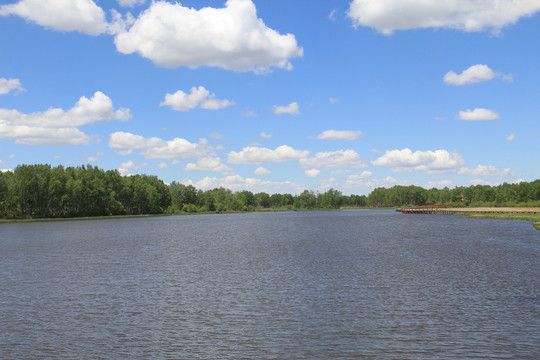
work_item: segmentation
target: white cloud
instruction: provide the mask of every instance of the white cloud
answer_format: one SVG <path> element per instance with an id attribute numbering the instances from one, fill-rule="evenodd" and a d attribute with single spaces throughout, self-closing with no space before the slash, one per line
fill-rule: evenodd
<path id="1" fill-rule="evenodd" d="M 74 107 L 66 111 L 59 108 L 51 108 L 44 112 L 25 114 L 18 111 L 0 108 L 0 138 L 16 138 L 16 143 L 36 145 L 50 144 L 55 145 L 86 145 L 93 139 L 78 129 L 79 126 L 101 122 L 107 122 L 115 120 L 127 120 L 131 118 L 129 109 L 114 110 L 111 99 L 101 92 L 97 91 L 92 98 L 81 97 Z"/>
<path id="2" fill-rule="evenodd" d="M 371 162 L 372 165 L 390 168 L 393 172 L 412 171 L 425 171 L 429 173 L 440 173 L 453 172 L 457 171 L 459 167 L 463 166 L 465 162 L 461 156 L 455 152 L 450 153 L 446 150 L 424 151 L 417 151 L 413 153 L 410 149 L 406 148 L 402 150 L 396 150 L 386 151 L 386 153 L 377 159 Z"/>
<path id="3" fill-rule="evenodd" d="M 283 144 L 274 150 L 260 147 L 245 147 L 239 152 L 231 151 L 228 155 L 228 163 L 235 164 L 251 164 L 272 163 L 276 163 L 301 159 L 309 155 L 309 151 L 296 150 L 291 147 Z"/>
<path id="4" fill-rule="evenodd" d="M 249 190 L 255 193 L 260 192 L 266 192 L 270 194 L 277 193 L 287 193 L 298 194 L 307 188 L 301 185 L 296 184 L 289 181 L 279 182 L 266 181 L 254 178 L 243 178 L 238 175 L 232 175 L 224 178 L 208 177 L 196 182 L 190 180 L 184 181 L 184 185 L 192 185 L 201 190 L 208 190 L 221 187 L 235 191 Z"/>
<path id="5" fill-rule="evenodd" d="M 294 102 L 290 104 L 285 106 L 280 106 L 274 105 L 273 110 L 272 110 L 276 115 L 287 114 L 296 115 L 300 114 L 298 102 Z"/>
<path id="6" fill-rule="evenodd" d="M 92 163 L 97 162 L 104 153 L 102 152 L 98 152 L 94 154 L 87 157 L 87 162 Z"/>
<path id="7" fill-rule="evenodd" d="M 513 175 L 509 168 L 501 169 L 494 166 L 486 166 L 479 164 L 476 169 L 472 169 L 465 167 L 459 169 L 458 174 L 461 175 L 486 176 L 511 176 Z"/>
<path id="8" fill-rule="evenodd" d="M 216 132 L 213 132 L 209 134 L 210 137 L 216 139 L 220 139 L 224 138 L 224 135 L 220 133 Z"/>
<path id="9" fill-rule="evenodd" d="M 458 74 L 453 71 L 448 72 L 444 77 L 443 80 L 445 83 L 458 86 L 472 84 L 487 81 L 492 79 L 496 76 L 492 69 L 490 69 L 487 65 L 477 64 L 479 65 L 474 65 L 465 70 L 460 74 Z"/>
<path id="10" fill-rule="evenodd" d="M 512 0 L 452 0 L 448 1 L 432 0 L 410 0 L 406 1 L 400 0 L 353 0 L 348 11 L 348 15 L 353 21 L 354 27 L 365 26 L 371 27 L 388 36 L 397 30 L 407 30 L 421 28 L 449 28 L 472 32 L 484 31 L 490 29 L 495 33 L 499 32 L 503 27 L 515 23 L 523 16 L 531 16 L 540 10 L 540 3 L 536 0 L 522 0 L 518 1 Z"/>
<path id="11" fill-rule="evenodd" d="M 108 28 L 104 11 L 91 0 L 22 0 L 13 4 L 4 5 L 0 7 L 0 15 L 6 16 L 11 15 L 16 15 L 26 19 L 44 27 L 59 31 L 76 31 L 92 35 L 98 35 L 106 32 Z"/>
<path id="12" fill-rule="evenodd" d="M 333 9 L 328 16 L 329 19 L 333 21 L 335 21 L 336 17 L 337 10 L 335 9 Z"/>
<path id="13" fill-rule="evenodd" d="M 472 66 L 465 70 L 460 74 L 455 73 L 454 71 L 450 71 L 444 76 L 443 81 L 448 84 L 457 86 L 468 85 L 487 81 L 491 80 L 496 77 L 501 78 L 505 81 L 509 82 L 513 81 L 513 74 L 506 74 L 496 73 L 486 65 L 481 64 L 477 64 Z"/>
<path id="14" fill-rule="evenodd" d="M 11 90 L 25 91 L 25 90 L 22 86 L 19 79 L 12 79 L 0 78 L 0 94 L 8 94 Z"/>
<path id="15" fill-rule="evenodd" d="M 340 151 L 326 152 L 319 152 L 315 154 L 315 156 L 308 158 L 302 158 L 298 161 L 301 168 L 316 168 L 323 169 L 346 168 L 354 168 L 359 169 L 367 167 L 367 165 L 356 151 L 352 150 L 338 150 Z"/>
<path id="16" fill-rule="evenodd" d="M 256 117 L 258 116 L 256 112 L 253 110 L 249 109 L 245 109 L 245 110 L 241 112 L 242 115 L 248 117 Z"/>
<path id="17" fill-rule="evenodd" d="M 362 132 L 360 131 L 345 131 L 331 130 L 327 130 L 317 136 L 318 139 L 333 140 L 351 140 L 349 141 L 355 140 L 362 136 Z"/>
<path id="18" fill-rule="evenodd" d="M 170 3 L 163 1 L 156 1 L 137 18 L 133 26 L 126 32 L 117 35 L 115 42 L 118 51 L 125 54 L 138 53 L 142 56 L 151 60 L 158 66 L 170 68 L 185 66 L 192 68 L 203 66 L 219 67 L 235 71 L 268 72 L 271 67 L 286 69 L 292 69 L 289 59 L 303 56 L 303 49 L 298 47 L 295 36 L 291 34 L 282 35 L 266 26 L 262 20 L 257 17 L 255 5 L 251 0 L 228 0 L 223 8 L 206 7 L 199 10 L 182 6 L 180 3 Z"/>
<path id="19" fill-rule="evenodd" d="M 272 138 L 272 134 L 270 133 L 261 132 L 260 135 L 260 137 L 268 139 Z"/>
<path id="20" fill-rule="evenodd" d="M 514 133 L 510 134 L 506 139 L 506 141 L 515 141 L 516 139 L 516 137 Z"/>
<path id="21" fill-rule="evenodd" d="M 317 177 L 320 173 L 321 171 L 317 169 L 309 169 L 304 171 L 305 175 L 309 177 Z"/>
<path id="22" fill-rule="evenodd" d="M 336 98 L 329 97 L 329 102 L 332 104 L 334 104 L 340 101 L 340 99 Z"/>
<path id="23" fill-rule="evenodd" d="M 189 171 L 208 171 L 217 172 L 225 174 L 232 174 L 235 170 L 231 168 L 222 163 L 221 159 L 218 157 L 213 158 L 211 157 L 204 158 L 198 159 L 196 164 L 194 163 L 188 163 L 184 169 L 184 170 Z"/>
<path id="24" fill-rule="evenodd" d="M 343 187 L 347 189 L 352 189 L 363 188 L 367 193 L 377 187 L 384 187 L 388 188 L 397 185 L 401 185 L 405 186 L 412 185 L 412 182 L 407 180 L 398 180 L 390 176 L 387 177 L 381 180 L 377 179 L 372 179 L 372 173 L 368 171 L 364 171 L 361 175 L 350 175 L 345 182 Z"/>
<path id="25" fill-rule="evenodd" d="M 476 108 L 473 110 L 468 109 L 465 111 L 459 111 L 459 113 L 454 117 L 459 120 L 473 121 L 477 121 L 492 120 L 497 119 L 501 116 L 495 112 L 487 109 L 481 108 Z"/>
<path id="26" fill-rule="evenodd" d="M 118 171 L 122 176 L 128 176 L 130 175 L 129 170 L 132 170 L 137 169 L 143 167 L 147 165 L 146 163 L 138 164 L 137 164 L 131 160 L 127 162 L 123 163 L 119 166 Z"/>
<path id="27" fill-rule="evenodd" d="M 147 1 L 145 0 L 117 0 L 118 4 L 123 7 L 132 7 L 144 4 Z"/>
<path id="28" fill-rule="evenodd" d="M 234 102 L 227 100 L 223 100 L 215 99 L 215 94 L 210 94 L 210 92 L 202 86 L 197 87 L 192 87 L 189 94 L 179 90 L 173 94 L 166 93 L 165 100 L 159 106 L 168 106 L 172 109 L 178 111 L 188 111 L 197 107 L 201 108 L 201 109 L 216 110 L 236 104 Z"/>
<path id="29" fill-rule="evenodd" d="M 268 175 L 272 173 L 271 171 L 263 167 L 258 167 L 254 172 L 254 174 L 259 175 Z"/>
<path id="30" fill-rule="evenodd" d="M 5 162 L 1 160 L 0 161 L 0 166 L 4 166 L 5 164 Z"/>
<path id="31" fill-rule="evenodd" d="M 110 135 L 109 146 L 114 149 L 122 149 L 126 150 L 141 149 L 141 154 L 150 159 L 167 159 L 190 158 L 201 158 L 207 156 L 215 150 L 208 143 L 207 139 L 199 139 L 199 143 L 193 143 L 181 138 L 177 138 L 167 141 L 156 137 L 148 138 L 138 135 L 125 132 L 115 132 Z"/>

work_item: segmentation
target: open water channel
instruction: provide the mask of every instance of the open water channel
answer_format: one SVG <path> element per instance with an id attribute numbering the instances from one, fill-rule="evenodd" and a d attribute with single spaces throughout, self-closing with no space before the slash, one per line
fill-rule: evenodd
<path id="1" fill-rule="evenodd" d="M 341 359 L 440 359 L 444 358 L 531 359 L 540 357 L 540 234 L 529 222 L 479 219 L 447 215 L 405 215 L 390 210 L 260 213 L 157 217 L 151 218 L 0 224 L 0 359 Z"/>

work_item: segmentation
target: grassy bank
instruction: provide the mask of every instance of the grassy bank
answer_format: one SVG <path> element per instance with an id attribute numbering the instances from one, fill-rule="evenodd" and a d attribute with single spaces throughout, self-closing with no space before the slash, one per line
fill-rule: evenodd
<path id="1" fill-rule="evenodd" d="M 538 213 L 535 214 L 531 213 L 492 213 L 470 212 L 456 212 L 457 215 L 463 215 L 467 216 L 471 218 L 488 218 L 493 219 L 516 220 L 523 220 L 532 221 L 534 227 L 538 230 L 540 230 L 540 214 Z"/>

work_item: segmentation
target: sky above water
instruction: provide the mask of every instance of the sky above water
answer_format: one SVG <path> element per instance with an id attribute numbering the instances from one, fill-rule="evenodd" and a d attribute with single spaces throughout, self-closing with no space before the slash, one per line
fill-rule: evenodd
<path id="1" fill-rule="evenodd" d="M 141 174 L 155 175 L 166 182 L 178 181 L 205 190 L 218 187 L 273 193 L 298 193 L 306 189 L 323 192 L 333 187 L 347 194 L 367 194 L 375 188 L 409 184 L 436 188 L 531 181 L 540 177 L 540 1 L 400 0 L 188 0 L 183 2 L 136 0 L 0 0 L 0 169 L 11 170 L 21 163 L 78 166 L 89 164 L 105 169 L 117 169 L 122 175 Z"/>

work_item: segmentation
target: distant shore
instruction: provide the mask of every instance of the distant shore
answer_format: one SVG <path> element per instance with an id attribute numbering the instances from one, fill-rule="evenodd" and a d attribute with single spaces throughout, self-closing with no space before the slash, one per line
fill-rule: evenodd
<path id="1" fill-rule="evenodd" d="M 461 207 L 444 209 L 457 215 L 463 215 L 472 218 L 485 218 L 511 220 L 525 220 L 533 222 L 535 229 L 540 230 L 540 207 L 471 207 L 469 208 Z M 61 218 L 29 218 L 7 219 L 0 219 L 0 224 L 5 223 L 32 222 L 67 221 L 94 220 L 116 219 L 135 218 L 157 217 L 164 216 L 186 215 L 207 214 L 215 214 L 216 212 L 203 212 L 199 213 L 177 212 L 179 213 L 165 214 L 135 215 L 123 215 L 107 216 L 85 217 Z M 339 210 L 373 210 L 382 208 L 352 207 L 344 207 Z M 265 209 L 256 212 L 298 211 L 291 209 Z M 246 213 L 242 212 L 225 211 L 227 212 L 217 212 L 226 214 L 231 213 Z"/>

